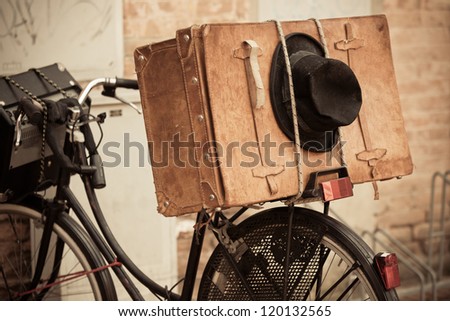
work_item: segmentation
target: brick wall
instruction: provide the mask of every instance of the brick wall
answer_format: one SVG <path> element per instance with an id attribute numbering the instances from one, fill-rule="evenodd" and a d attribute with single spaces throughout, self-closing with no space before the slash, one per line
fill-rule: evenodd
<path id="1" fill-rule="evenodd" d="M 199 24 L 210 22 L 244 21 L 249 19 L 250 5 L 250 0 L 200 0 L 188 1 L 166 0 L 123 0 L 124 20 L 125 74 L 129 76 L 134 74 L 134 69 L 133 52 L 136 47 L 152 42 L 161 41 L 167 39 L 174 38 L 176 30 L 188 27 L 194 24 Z"/>
<path id="2" fill-rule="evenodd" d="M 430 215 L 429 210 L 432 175 L 437 171 L 444 172 L 450 169 L 450 0 L 385 0 L 379 1 L 381 11 L 387 15 L 390 27 L 393 56 L 406 128 L 414 164 L 414 174 L 399 181 L 382 184 L 383 200 L 382 198 L 383 209 L 378 216 L 378 225 L 388 229 L 395 236 L 407 244 L 416 254 L 424 255 L 428 244 L 427 239 Z M 448 212 L 450 194 L 447 192 L 447 214 L 445 222 L 445 229 L 450 235 L 450 219 Z M 436 201 L 442 196 L 440 186 L 436 191 Z M 440 209 L 440 200 L 436 202 L 436 214 Z M 447 242 L 446 254 L 450 249 Z"/>

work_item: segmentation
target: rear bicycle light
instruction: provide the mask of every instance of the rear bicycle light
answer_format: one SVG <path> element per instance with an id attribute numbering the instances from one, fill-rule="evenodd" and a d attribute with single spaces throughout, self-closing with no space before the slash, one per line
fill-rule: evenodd
<path id="1" fill-rule="evenodd" d="M 375 261 L 375 265 L 383 281 L 386 290 L 390 290 L 400 286 L 400 276 L 398 266 L 398 261 L 397 257 L 395 253 L 386 252 L 382 252 L 377 254 L 374 259 Z"/>
<path id="2" fill-rule="evenodd" d="M 339 199 L 348 197 L 353 196 L 353 186 L 351 181 L 349 177 L 343 177 L 323 182 L 319 184 L 321 188 L 323 201 L 326 202 Z"/>

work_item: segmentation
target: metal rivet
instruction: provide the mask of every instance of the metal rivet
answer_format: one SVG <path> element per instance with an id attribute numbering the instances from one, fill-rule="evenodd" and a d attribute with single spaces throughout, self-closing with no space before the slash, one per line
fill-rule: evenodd
<path id="1" fill-rule="evenodd" d="M 169 206 L 169 202 L 167 201 L 166 201 L 163 203 L 164 207 L 168 207 Z"/>
<path id="2" fill-rule="evenodd" d="M 141 61 L 145 59 L 146 58 L 142 55 L 139 55 L 138 57 L 139 61 L 140 59 Z"/>
<path id="3" fill-rule="evenodd" d="M 198 121 L 202 122 L 204 120 L 204 116 L 202 115 L 198 115 L 197 117 Z"/>
<path id="4" fill-rule="evenodd" d="M 193 84 L 197 84 L 198 82 L 198 78 L 194 76 L 193 78 L 192 76 L 192 80 L 191 80 Z"/>
<path id="5" fill-rule="evenodd" d="M 184 42 L 188 42 L 190 40 L 190 36 L 186 34 L 183 36 L 183 39 L 186 41 Z"/>
<path id="6" fill-rule="evenodd" d="M 215 199 L 215 195 L 214 194 L 210 194 L 209 196 L 209 200 L 212 201 Z"/>
<path id="7" fill-rule="evenodd" d="M 61 63 L 57 63 L 57 68 L 58 66 L 59 71 L 64 72 L 65 70 L 64 64 L 63 66 Z"/>

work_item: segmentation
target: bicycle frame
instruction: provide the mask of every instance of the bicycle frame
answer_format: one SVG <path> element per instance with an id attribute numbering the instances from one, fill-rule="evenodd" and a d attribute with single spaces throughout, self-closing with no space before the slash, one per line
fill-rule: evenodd
<path id="1" fill-rule="evenodd" d="M 106 261 L 106 265 L 110 266 L 127 292 L 133 300 L 143 300 L 142 295 L 127 274 L 125 268 L 142 284 L 148 288 L 150 292 L 160 299 L 188 301 L 192 299 L 206 228 L 208 221 L 212 226 L 219 227 L 225 221 L 234 222 L 248 209 L 244 207 L 239 210 L 229 219 L 219 212 L 214 216 L 214 220 L 210 222 L 211 216 L 204 211 L 197 214 L 196 224 L 199 228 L 194 229 L 181 294 L 177 294 L 160 285 L 143 273 L 127 255 L 120 246 L 109 228 L 100 206 L 91 177 L 87 175 L 80 174 L 91 209 L 100 231 L 96 227 L 70 187 L 72 173 L 70 169 L 62 167 L 58 176 L 56 193 L 51 203 L 46 204 L 48 208 L 53 208 L 45 222 L 46 229 L 50 231 L 54 220 L 48 219 L 57 215 L 67 215 L 68 210 L 72 210 Z M 76 164 L 83 166 L 88 166 L 86 151 L 87 146 L 82 142 L 71 141 L 75 135 L 68 133 L 66 137 L 64 149 L 66 155 L 74 159 Z M 226 245 L 221 240 L 218 233 L 214 233 L 227 260 L 233 268 L 234 273 L 239 277 L 250 296 L 253 297 L 251 290 L 238 268 Z M 48 243 L 44 243 L 41 247 L 39 257 L 45 258 Z M 324 214 L 327 215 L 329 202 L 325 202 Z M 287 208 L 293 216 L 293 205 Z M 35 279 L 39 280 L 40 274 L 35 275 Z M 36 271 L 40 271 L 39 266 L 39 259 Z M 290 252 L 290 244 L 286 250 Z M 293 225 L 291 221 L 288 230 Z M 287 267 L 290 260 L 286 260 Z"/>
<path id="2" fill-rule="evenodd" d="M 82 175 L 82 178 L 91 209 L 101 231 L 98 230 L 70 188 L 71 174 L 69 170 L 63 168 L 60 173 L 57 184 L 56 194 L 53 200 L 53 204 L 67 204 L 68 208 L 73 211 L 105 259 L 108 265 L 111 265 L 113 270 L 128 293 L 133 300 L 143 300 L 142 296 L 127 274 L 123 267 L 126 267 L 129 271 L 137 280 L 148 288 L 155 296 L 170 300 L 191 300 L 195 283 L 195 279 L 200 257 L 206 226 L 194 231 L 194 233 L 181 295 L 171 292 L 167 288 L 160 285 L 151 279 L 140 270 L 126 254 L 115 239 L 108 227 L 93 187 L 89 177 Z M 87 159 L 83 143 L 76 143 L 76 157 L 81 164 L 87 164 Z M 66 141 L 66 151 L 70 153 L 72 143 Z M 197 223 L 201 223 L 206 218 L 199 214 L 197 219 Z M 51 230 L 52 221 L 47 219 L 46 224 L 48 229 Z M 64 215 L 66 214 L 62 209 L 57 215 Z M 44 250 L 42 255 L 45 255 Z"/>
<path id="3" fill-rule="evenodd" d="M 95 171 L 100 169 L 99 163 L 92 165 L 93 159 L 97 152 L 90 127 L 87 114 L 82 108 L 70 110 L 77 115 L 68 118 L 73 122 L 67 124 L 67 131 L 63 149 L 65 155 L 73 162 L 72 166 L 61 166 L 56 183 L 56 192 L 53 198 L 45 202 L 43 210 L 45 216 L 43 241 L 40 246 L 34 275 L 29 289 L 33 290 L 37 285 L 41 277 L 43 264 L 47 254 L 54 222 L 57 215 L 67 215 L 72 210 L 106 262 L 105 268 L 111 267 L 122 285 L 133 300 L 144 300 L 143 296 L 127 273 L 128 271 L 144 286 L 159 299 L 174 300 L 192 300 L 200 258 L 207 226 L 212 229 L 217 240 L 219 248 L 228 262 L 233 272 L 242 283 L 250 299 L 255 298 L 252 290 L 239 268 L 229 249 L 236 246 L 235 242 L 230 242 L 226 230 L 230 224 L 237 220 L 248 208 L 244 207 L 228 218 L 219 210 L 211 214 L 203 210 L 197 214 L 196 223 L 192 238 L 181 294 L 173 293 L 172 290 L 157 283 L 139 269 L 120 246 L 110 229 L 104 216 L 95 191 L 99 187 L 103 187 L 102 174 L 96 178 Z M 282 297 L 285 301 L 288 297 L 287 288 L 291 247 L 291 235 L 295 210 L 293 204 L 286 207 L 288 214 L 286 257 L 284 264 L 284 292 Z M 98 227 L 94 223 L 73 192 L 70 187 L 71 178 L 75 171 L 81 177 L 89 204 Z M 58 240 L 54 262 L 59 262 L 63 255 L 63 249 L 64 243 Z M 54 263 L 54 269 L 49 281 L 50 285 L 58 275 L 59 269 L 58 263 Z M 317 193 L 316 179 L 310 179 L 311 185 L 307 191 L 313 194 Z M 328 215 L 329 201 L 325 201 L 323 215 Z M 80 96 L 80 107 L 88 95 L 83 92 Z M 338 169 L 340 177 L 347 177 L 343 169 Z M 96 85 L 104 83 L 103 79 L 88 88 L 89 90 Z M 322 265 L 317 271 L 316 279 L 322 272 Z M 74 125 L 81 120 L 79 128 Z M 45 295 L 45 289 L 40 295 Z M 86 149 L 90 153 L 87 157 Z M 315 173 L 316 177 L 321 174 Z M 123 87 L 130 85 L 126 83 Z"/>

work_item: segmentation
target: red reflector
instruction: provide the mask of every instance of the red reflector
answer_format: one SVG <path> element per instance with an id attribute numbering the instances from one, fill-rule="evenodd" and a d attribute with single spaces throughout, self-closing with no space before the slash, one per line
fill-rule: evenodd
<path id="1" fill-rule="evenodd" d="M 345 177 L 319 183 L 321 187 L 323 200 L 325 202 L 343 198 L 353 196 L 353 192 L 352 190 L 353 186 L 349 177 Z"/>
<path id="2" fill-rule="evenodd" d="M 400 278 L 398 266 L 398 261 L 397 257 L 395 253 L 384 252 L 382 253 L 378 253 L 375 257 L 375 263 L 383 281 L 386 291 L 400 286 Z"/>

